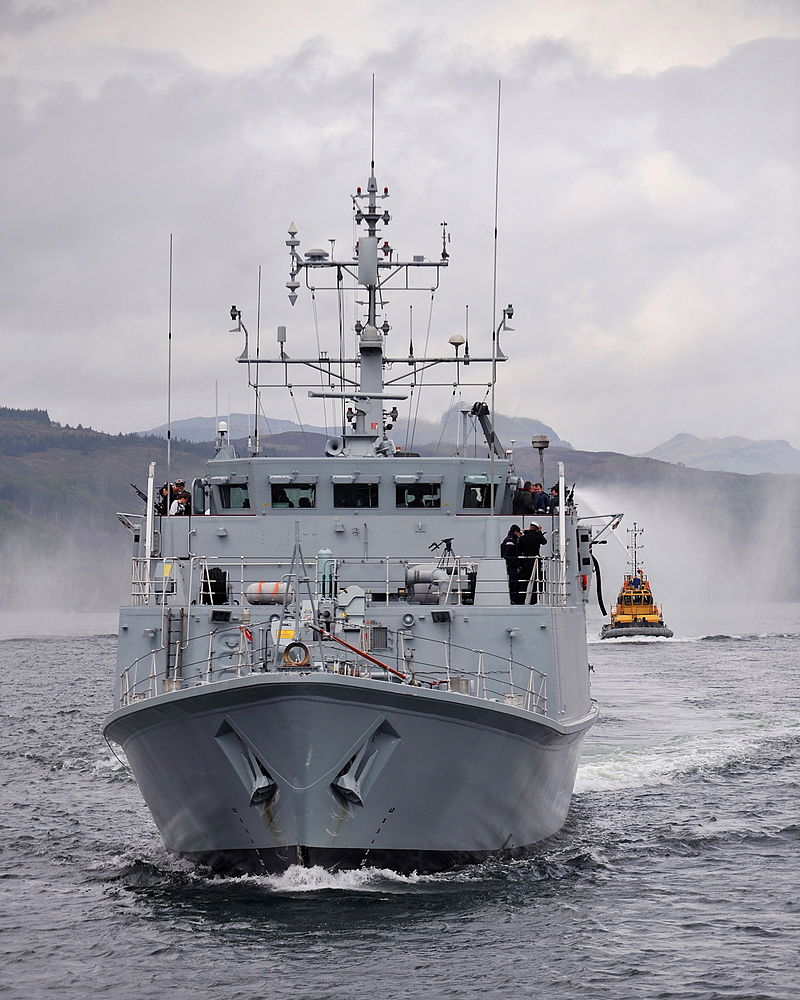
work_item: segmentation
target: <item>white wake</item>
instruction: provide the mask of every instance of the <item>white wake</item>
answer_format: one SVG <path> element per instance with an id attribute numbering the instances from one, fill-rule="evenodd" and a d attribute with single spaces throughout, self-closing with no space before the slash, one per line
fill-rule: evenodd
<path id="1" fill-rule="evenodd" d="M 576 778 L 575 793 L 580 794 L 668 784 L 688 774 L 718 771 L 735 763 L 758 759 L 762 760 L 771 756 L 771 750 L 796 737 L 798 724 L 794 722 L 781 726 L 723 734 L 711 733 L 701 736 L 676 738 L 665 744 L 618 751 L 599 758 L 590 758 L 579 766 Z"/>

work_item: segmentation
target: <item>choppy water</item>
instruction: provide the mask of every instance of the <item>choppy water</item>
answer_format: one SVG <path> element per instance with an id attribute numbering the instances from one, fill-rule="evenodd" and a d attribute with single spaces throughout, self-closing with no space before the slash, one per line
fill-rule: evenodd
<path id="1" fill-rule="evenodd" d="M 115 653 L 114 619 L 0 620 L 0 721 L 2 848 L 0 859 L 0 993 L 11 998 L 61 997 L 280 998 L 792 998 L 800 995 L 800 749 L 800 621 L 797 607 L 765 610 L 760 629 L 668 640 L 592 642 L 593 689 L 604 715 L 587 742 L 570 817 L 564 831 L 524 862 L 487 865 L 422 879 L 374 870 L 332 875 L 317 869 L 293 869 L 281 877 L 205 878 L 167 855 L 131 778 L 100 737 Z"/>

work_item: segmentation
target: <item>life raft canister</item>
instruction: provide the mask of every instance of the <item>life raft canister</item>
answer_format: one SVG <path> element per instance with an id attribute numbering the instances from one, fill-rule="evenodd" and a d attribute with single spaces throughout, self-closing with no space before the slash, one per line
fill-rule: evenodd
<path id="1" fill-rule="evenodd" d="M 273 581 L 259 581 L 251 584 L 246 588 L 245 595 L 249 604 L 290 604 L 294 599 L 294 591 L 289 584 L 284 581 L 277 582 Z"/>

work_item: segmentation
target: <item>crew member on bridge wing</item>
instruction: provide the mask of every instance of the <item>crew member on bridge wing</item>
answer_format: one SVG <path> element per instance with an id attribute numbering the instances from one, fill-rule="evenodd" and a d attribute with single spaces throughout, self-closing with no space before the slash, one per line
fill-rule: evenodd
<path id="1" fill-rule="evenodd" d="M 174 483 L 172 491 L 173 504 L 170 508 L 170 514 L 173 513 L 172 507 L 175 501 L 183 500 L 183 505 L 176 513 L 189 515 L 192 513 L 191 494 L 186 490 L 184 481 L 178 478 Z"/>
<path id="2" fill-rule="evenodd" d="M 535 483 L 532 488 L 532 494 L 533 512 L 539 514 L 544 514 L 548 513 L 549 507 L 549 500 L 548 496 L 543 490 L 542 483 Z"/>
<path id="3" fill-rule="evenodd" d="M 515 492 L 512 504 L 512 514 L 515 516 L 529 516 L 534 514 L 534 506 L 531 481 L 525 481 L 524 485 L 518 488 Z"/>

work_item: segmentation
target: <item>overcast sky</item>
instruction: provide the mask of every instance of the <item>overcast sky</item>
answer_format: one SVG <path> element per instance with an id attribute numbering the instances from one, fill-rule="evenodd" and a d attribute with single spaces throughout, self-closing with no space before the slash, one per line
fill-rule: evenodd
<path id="1" fill-rule="evenodd" d="M 369 173 L 370 78 L 376 77 L 376 174 L 391 191 L 392 224 L 385 234 L 402 255 L 439 256 L 441 220 L 449 222 L 451 263 L 434 303 L 429 345 L 441 352 L 469 310 L 471 353 L 487 349 L 491 330 L 495 136 L 498 80 L 502 80 L 497 301 L 516 308 L 498 388 L 499 411 L 543 420 L 577 448 L 633 453 L 650 449 L 678 432 L 786 439 L 800 448 L 798 315 L 800 8 L 798 0 L 450 0 L 306 0 L 295 5 L 266 0 L 4 0 L 0 5 L 2 260 L 0 271 L 0 405 L 47 408 L 53 420 L 115 433 L 151 427 L 166 421 L 169 238 L 174 240 L 172 417 L 214 414 L 216 381 L 221 410 L 247 410 L 251 404 L 227 310 L 239 304 L 252 331 L 256 327 L 258 267 L 263 267 L 261 335 L 271 351 L 276 324 L 288 326 L 288 351 L 299 357 L 314 344 L 313 310 L 307 293 L 292 310 L 286 298 L 286 228 L 295 221 L 304 250 L 337 238 L 337 256 L 352 242 L 350 195 Z M 390 352 L 405 353 L 409 334 L 408 305 L 397 295 L 388 309 Z M 337 344 L 335 303 L 318 303 L 322 347 Z M 429 317 L 426 297 L 414 307 L 415 350 L 420 354 Z M 270 415 L 294 418 L 292 403 L 279 393 L 265 403 Z M 321 423 L 318 405 L 297 392 L 296 403 L 308 423 Z M 449 404 L 446 392 L 419 413 L 433 419 Z"/>

